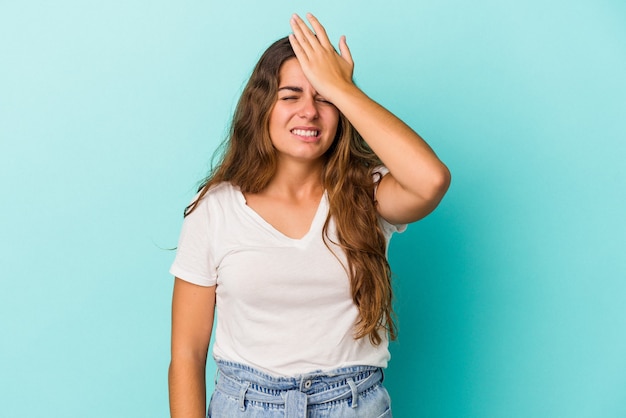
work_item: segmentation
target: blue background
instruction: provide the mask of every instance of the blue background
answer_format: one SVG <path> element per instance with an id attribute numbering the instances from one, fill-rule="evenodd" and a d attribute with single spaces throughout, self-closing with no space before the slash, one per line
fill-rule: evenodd
<path id="1" fill-rule="evenodd" d="M 453 171 L 453 186 L 437 211 L 393 240 L 390 255 L 395 276 L 400 333 L 386 377 L 397 417 L 626 417 L 626 167 L 626 3 L 618 0 L 544 1 L 449 0 L 317 1 L 212 2 L 208 1 L 0 1 L 0 267 L 0 414 L 4 417 L 166 417 L 171 278 L 168 272 L 182 219 L 182 210 L 209 168 L 213 151 L 222 139 L 239 92 L 262 50 L 289 31 L 289 14 L 315 11 L 334 41 L 345 33 L 356 61 L 355 78 L 361 87 L 421 133 Z"/>

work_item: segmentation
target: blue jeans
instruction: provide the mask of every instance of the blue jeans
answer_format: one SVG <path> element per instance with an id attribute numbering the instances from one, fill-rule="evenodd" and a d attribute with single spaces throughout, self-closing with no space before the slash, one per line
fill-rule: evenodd
<path id="1" fill-rule="evenodd" d="M 208 410 L 208 418 L 391 418 L 390 399 L 386 389 L 382 386 L 383 374 L 381 368 L 366 366 L 356 366 L 339 369 L 329 372 L 314 372 L 293 378 L 287 377 L 274 377 L 248 366 L 236 363 L 217 360 L 218 377 Z"/>

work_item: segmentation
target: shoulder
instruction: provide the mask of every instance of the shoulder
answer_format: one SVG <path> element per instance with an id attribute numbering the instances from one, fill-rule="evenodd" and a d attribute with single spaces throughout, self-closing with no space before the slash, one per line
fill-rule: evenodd
<path id="1" fill-rule="evenodd" d="M 239 192 L 239 188 L 231 183 L 225 181 L 214 185 L 210 187 L 210 189 L 206 192 L 205 196 L 210 197 L 216 199 L 234 195 Z"/>
<path id="2" fill-rule="evenodd" d="M 389 169 L 385 166 L 383 165 L 374 166 L 371 170 L 374 180 L 376 181 L 383 177 L 384 176 L 389 173 Z"/>
<path id="3" fill-rule="evenodd" d="M 378 165 L 371 168 L 370 169 L 370 174 L 372 178 L 372 180 L 374 184 L 374 194 L 376 194 L 376 191 L 381 181 L 390 171 L 386 166 L 382 165 Z"/>
<path id="4" fill-rule="evenodd" d="M 221 182 L 210 187 L 208 191 L 200 190 L 194 197 L 191 202 L 191 204 L 196 203 L 197 206 L 210 206 L 214 204 L 219 204 L 236 198 L 238 194 L 240 194 L 238 187 L 233 185 L 229 182 Z"/>
<path id="5" fill-rule="evenodd" d="M 371 173 L 372 179 L 374 183 L 374 197 L 376 197 L 376 193 L 378 185 L 384 176 L 388 174 L 389 173 L 389 169 L 385 166 L 384 165 L 380 165 L 372 168 L 371 169 Z"/>
<path id="6" fill-rule="evenodd" d="M 193 197 L 186 210 L 185 219 L 195 219 L 215 216 L 219 213 L 231 211 L 233 207 L 237 205 L 241 194 L 237 187 L 228 182 L 222 182 L 211 186 L 208 190 L 202 189 Z"/>

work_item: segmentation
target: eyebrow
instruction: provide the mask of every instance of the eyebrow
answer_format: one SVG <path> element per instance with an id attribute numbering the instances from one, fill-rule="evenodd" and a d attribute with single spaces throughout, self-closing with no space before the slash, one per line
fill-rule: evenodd
<path id="1" fill-rule="evenodd" d="M 299 87 L 291 86 L 283 86 L 278 89 L 278 91 L 285 90 L 289 90 L 294 92 L 301 93 L 303 92 L 303 89 Z"/>

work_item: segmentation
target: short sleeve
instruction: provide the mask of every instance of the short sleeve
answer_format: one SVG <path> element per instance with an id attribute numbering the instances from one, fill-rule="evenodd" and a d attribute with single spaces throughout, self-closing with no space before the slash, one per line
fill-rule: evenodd
<path id="1" fill-rule="evenodd" d="M 205 196 L 193 211 L 184 218 L 175 259 L 170 269 L 170 273 L 181 279 L 197 285 L 206 286 L 212 286 L 216 284 L 217 280 L 217 274 L 215 264 L 212 258 L 211 243 L 210 241 L 211 235 L 209 205 L 207 196 Z"/>
<path id="2" fill-rule="evenodd" d="M 400 233 L 404 232 L 407 228 L 407 224 L 393 224 L 389 222 L 380 216 L 378 216 L 380 224 L 388 241 L 392 234 L 396 232 Z M 374 180 L 378 183 L 382 178 L 389 173 L 389 169 L 383 165 L 377 167 L 373 170 Z M 377 184 L 373 192 L 376 194 L 377 188 Z"/>

